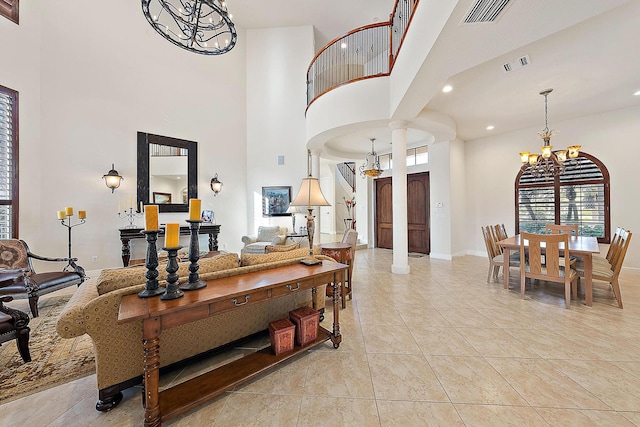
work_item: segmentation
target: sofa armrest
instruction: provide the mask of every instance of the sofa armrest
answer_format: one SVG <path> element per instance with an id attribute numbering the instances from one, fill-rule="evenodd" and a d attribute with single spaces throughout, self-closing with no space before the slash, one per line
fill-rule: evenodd
<path id="1" fill-rule="evenodd" d="M 242 241 L 246 247 L 249 244 L 256 243 L 257 241 L 257 235 L 244 235 L 246 236 L 242 236 Z"/>
<path id="2" fill-rule="evenodd" d="M 286 235 L 278 235 L 271 241 L 271 245 L 283 245 L 286 241 L 287 238 Z"/>
<path id="3" fill-rule="evenodd" d="M 56 330 L 61 337 L 66 338 L 74 338 L 87 333 L 86 328 L 84 309 L 86 305 L 99 296 L 96 286 L 96 279 L 90 279 L 79 286 L 65 306 L 57 320 L 56 326 Z"/>

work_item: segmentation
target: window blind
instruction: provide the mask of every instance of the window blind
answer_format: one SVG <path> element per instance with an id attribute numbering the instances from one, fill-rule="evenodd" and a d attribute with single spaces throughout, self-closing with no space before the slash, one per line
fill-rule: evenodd
<path id="1" fill-rule="evenodd" d="M 5 239 L 13 237 L 15 225 L 14 222 L 14 208 L 15 170 L 16 132 L 16 118 L 17 112 L 16 108 L 17 92 L 4 88 L 0 86 L 0 238 Z"/>

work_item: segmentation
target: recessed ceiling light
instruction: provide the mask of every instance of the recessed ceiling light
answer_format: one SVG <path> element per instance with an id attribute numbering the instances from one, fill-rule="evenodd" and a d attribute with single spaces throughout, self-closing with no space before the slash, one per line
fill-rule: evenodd
<path id="1" fill-rule="evenodd" d="M 640 96 L 640 89 L 639 91 L 637 91 L 633 94 L 636 96 Z"/>
<path id="2" fill-rule="evenodd" d="M 343 42 L 341 45 L 342 50 L 343 49 L 347 48 L 347 44 Z"/>
<path id="3" fill-rule="evenodd" d="M 486 130 L 493 130 L 494 128 L 494 126 L 492 125 L 488 125 L 486 128 Z"/>
<path id="4" fill-rule="evenodd" d="M 447 93 L 452 91 L 452 86 L 448 85 L 447 85 L 443 87 L 442 92 Z"/>

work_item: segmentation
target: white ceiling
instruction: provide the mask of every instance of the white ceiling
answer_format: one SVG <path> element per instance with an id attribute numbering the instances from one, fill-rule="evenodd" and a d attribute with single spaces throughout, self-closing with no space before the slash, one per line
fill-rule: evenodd
<path id="1" fill-rule="evenodd" d="M 467 141 L 493 134 L 531 127 L 544 128 L 544 100 L 539 91 L 549 88 L 555 89 L 549 96 L 549 127 L 555 130 L 554 122 L 640 104 L 640 96 L 632 96 L 640 87 L 640 63 L 638 43 L 640 39 L 640 0 L 514 0 L 495 23 L 461 25 L 460 13 L 466 12 L 474 0 L 461 0 L 432 51 L 442 53 L 430 66 L 445 65 L 443 61 L 464 62 L 454 55 L 472 55 L 478 51 L 497 54 L 469 67 L 462 67 L 443 81 L 454 87 L 453 91 L 447 94 L 430 90 L 419 92 L 421 86 L 416 86 L 425 110 L 438 111 L 454 119 L 457 126 L 457 137 Z M 229 8 L 238 26 L 249 28 L 312 25 L 316 28 L 316 49 L 321 48 L 330 40 L 358 27 L 373 23 L 375 18 L 381 21 L 388 20 L 394 0 L 306 0 L 302 3 L 294 0 L 229 0 Z M 346 134 L 327 142 L 327 147 L 353 152 L 370 150 L 369 137 L 377 137 L 376 148 L 379 152 L 389 151 L 390 129 L 384 125 L 378 128 Z M 503 71 L 502 64 L 528 54 L 532 64 L 509 74 Z M 531 28 L 543 28 L 548 35 L 538 39 L 531 35 L 532 42 L 518 44 L 518 40 L 527 40 L 527 35 L 534 32 Z M 494 131 L 486 131 L 486 125 L 495 125 Z M 479 33 L 486 36 L 484 45 Z"/>
<path id="2" fill-rule="evenodd" d="M 228 8 L 233 17 L 234 22 L 239 26 L 249 28 L 286 27 L 292 26 L 313 25 L 315 29 L 317 51 L 330 41 L 356 28 L 376 22 L 388 20 L 394 4 L 394 0 L 249 0 L 227 0 Z"/>

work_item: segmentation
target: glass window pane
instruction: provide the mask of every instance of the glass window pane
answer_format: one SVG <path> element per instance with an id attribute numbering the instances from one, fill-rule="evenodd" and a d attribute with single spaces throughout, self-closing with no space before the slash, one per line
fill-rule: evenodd
<path id="1" fill-rule="evenodd" d="M 428 155 L 427 146 L 423 146 L 421 147 L 417 147 L 416 150 L 416 164 L 427 164 L 428 162 Z"/>
<path id="2" fill-rule="evenodd" d="M 560 190 L 560 204 L 561 224 L 572 224 L 577 223 L 579 226 L 579 235 L 604 237 L 605 212 L 604 195 L 604 184 L 586 184 L 584 185 L 562 186 Z"/>
<path id="3" fill-rule="evenodd" d="M 519 216 L 520 232 L 525 232 L 542 234 L 545 232 L 546 224 L 555 222 L 554 190 L 553 187 L 542 187 L 540 188 L 525 188 L 519 190 L 519 201 L 520 205 L 519 212 Z"/>
<path id="4" fill-rule="evenodd" d="M 408 149 L 406 152 L 406 165 L 408 166 L 412 166 L 416 164 L 415 159 L 415 149 Z"/>
<path id="5" fill-rule="evenodd" d="M 382 170 L 386 170 L 390 169 L 390 154 L 386 154 L 384 155 L 380 155 L 379 158 L 380 166 Z"/>

